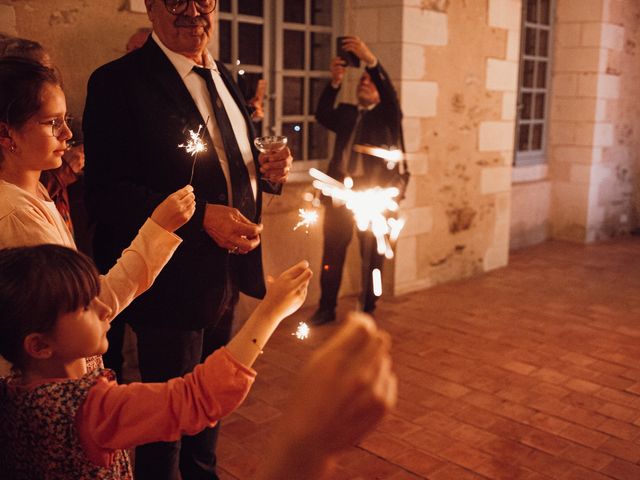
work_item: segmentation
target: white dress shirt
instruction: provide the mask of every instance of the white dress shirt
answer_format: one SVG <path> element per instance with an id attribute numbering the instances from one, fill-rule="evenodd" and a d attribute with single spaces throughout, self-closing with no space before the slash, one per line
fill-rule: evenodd
<path id="1" fill-rule="evenodd" d="M 204 67 L 210 70 L 216 89 L 228 116 L 234 132 L 238 146 L 248 171 L 254 198 L 257 198 L 257 185 L 256 170 L 251 149 L 248 129 L 242 113 L 225 84 L 210 53 L 207 51 L 206 65 L 199 65 L 192 60 L 171 50 L 163 44 L 154 31 L 152 37 L 173 65 L 180 76 L 194 101 L 203 119 L 208 120 L 207 129 L 213 141 L 227 185 L 228 199 L 228 205 L 232 206 L 232 191 L 230 177 L 229 164 L 220 130 L 217 123 L 211 102 L 211 98 L 206 86 L 205 80 L 192 70 L 194 66 Z"/>

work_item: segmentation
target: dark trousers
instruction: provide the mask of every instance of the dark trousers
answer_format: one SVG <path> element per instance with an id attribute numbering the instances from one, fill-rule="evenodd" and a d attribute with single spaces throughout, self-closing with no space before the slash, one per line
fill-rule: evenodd
<path id="1" fill-rule="evenodd" d="M 163 382 L 190 372 L 212 352 L 228 343 L 232 326 L 233 312 L 238 297 L 236 293 L 232 302 L 215 326 L 199 330 L 189 331 L 149 326 L 134 328 L 137 336 L 138 358 L 142 382 Z M 183 436 L 181 440 L 176 442 L 160 442 L 143 445 L 136 448 L 135 457 L 135 480 L 204 480 L 219 479 L 215 472 L 216 462 L 215 451 L 219 427 L 219 423 L 214 427 L 205 429 L 195 436 Z"/>
<path id="2" fill-rule="evenodd" d="M 321 296 L 319 308 L 325 310 L 335 310 L 337 303 L 338 294 L 342 278 L 343 270 L 347 249 L 352 237 L 354 225 L 353 213 L 343 206 L 336 207 L 329 205 L 325 209 L 325 215 L 323 229 L 324 241 L 321 280 Z M 377 298 L 373 293 L 373 287 L 371 279 L 371 272 L 376 268 L 381 270 L 385 258 L 377 253 L 375 238 L 370 231 L 362 232 L 358 231 L 362 264 L 362 283 L 364 292 L 364 311 L 373 312 Z"/>

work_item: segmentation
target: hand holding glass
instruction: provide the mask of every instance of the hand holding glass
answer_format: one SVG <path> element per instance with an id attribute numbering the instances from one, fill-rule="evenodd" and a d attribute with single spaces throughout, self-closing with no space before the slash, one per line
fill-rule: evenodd
<path id="1" fill-rule="evenodd" d="M 277 152 L 281 150 L 286 147 L 288 140 L 287 136 L 262 136 L 254 139 L 254 144 L 257 149 L 262 153 L 268 154 Z"/>

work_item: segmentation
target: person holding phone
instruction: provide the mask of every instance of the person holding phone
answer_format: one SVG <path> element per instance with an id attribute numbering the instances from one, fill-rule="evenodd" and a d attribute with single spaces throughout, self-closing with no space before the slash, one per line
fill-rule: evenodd
<path id="1" fill-rule="evenodd" d="M 341 182 L 345 177 L 353 178 L 353 189 L 364 189 L 376 186 L 400 186 L 404 178 L 397 165 L 390 171 L 385 162 L 373 156 L 357 153 L 353 150 L 353 145 L 362 144 L 386 148 L 402 148 L 401 110 L 397 95 L 389 77 L 377 58 L 363 41 L 357 36 L 340 37 L 338 56 L 333 59 L 330 66 L 331 80 L 322 93 L 316 109 L 316 118 L 319 123 L 336 134 L 335 143 L 327 174 Z M 337 300 L 347 248 L 351 240 L 354 227 L 353 214 L 344 206 L 335 206 L 325 201 L 325 215 L 323 228 L 324 240 L 321 274 L 321 297 L 319 307 L 310 320 L 316 326 L 335 320 Z M 334 107 L 335 101 L 341 87 L 347 67 L 361 62 L 366 66 L 356 87 L 357 105 L 341 103 Z M 384 257 L 378 254 L 376 250 L 362 248 L 369 232 L 358 232 L 362 254 L 372 254 L 368 262 L 363 258 L 363 265 L 370 265 L 370 270 L 382 268 Z M 366 295 L 364 310 L 370 314 L 374 311 L 377 297 L 369 290 Z M 351 55 L 359 61 L 350 60 Z M 371 272 L 362 272 L 367 274 L 370 278 Z"/>

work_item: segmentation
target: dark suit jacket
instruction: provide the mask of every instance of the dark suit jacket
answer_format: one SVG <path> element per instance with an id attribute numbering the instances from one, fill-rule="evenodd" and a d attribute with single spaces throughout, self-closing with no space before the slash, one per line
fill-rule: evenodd
<path id="1" fill-rule="evenodd" d="M 97 69 L 90 78 L 83 121 L 86 161 L 87 203 L 91 217 L 95 223 L 94 256 L 101 271 L 110 268 L 153 209 L 168 195 L 189 182 L 193 159 L 184 149 L 176 147 L 185 141 L 189 129 L 197 131 L 199 125 L 205 123 L 177 71 L 151 37 L 143 47 Z M 255 297 L 262 297 L 265 291 L 260 247 L 244 256 L 231 256 L 208 236 L 202 225 L 206 203 L 227 205 L 226 181 L 209 135 L 204 127 L 204 139 L 208 146 L 207 151 L 198 154 L 193 183 L 197 204 L 193 218 L 176 232 L 184 241 L 157 279 L 151 289 L 136 300 L 126 311 L 126 319 L 133 324 L 156 324 L 188 329 L 198 329 L 215 322 L 229 300 L 228 274 L 232 275 L 240 290 Z M 249 132 L 253 136 L 253 126 L 245 107 L 245 102 L 228 71 L 218 62 L 222 77 L 245 117 Z M 259 181 L 256 221 L 260 219 L 261 191 L 269 187 L 267 182 Z M 254 148 L 254 162 L 259 176 L 258 153 Z"/>
<path id="2" fill-rule="evenodd" d="M 377 88 L 380 95 L 380 102 L 372 109 L 365 112 L 362 118 L 361 134 L 355 143 L 365 144 L 387 148 L 391 147 L 402 148 L 402 137 L 401 124 L 402 114 L 396 93 L 388 76 L 379 62 L 375 67 L 366 69 Z M 333 155 L 326 173 L 339 181 L 346 177 L 343 168 L 343 153 L 348 144 L 355 125 L 358 113 L 358 106 L 351 104 L 341 103 L 334 108 L 334 105 L 339 89 L 334 89 L 329 82 L 321 95 L 316 111 L 316 118 L 318 122 L 328 129 L 336 133 Z M 367 155 L 362 156 L 364 176 L 359 186 L 367 187 L 377 185 L 383 186 L 396 185 L 401 181 L 398 165 L 392 170 L 387 169 L 386 161 Z"/>

